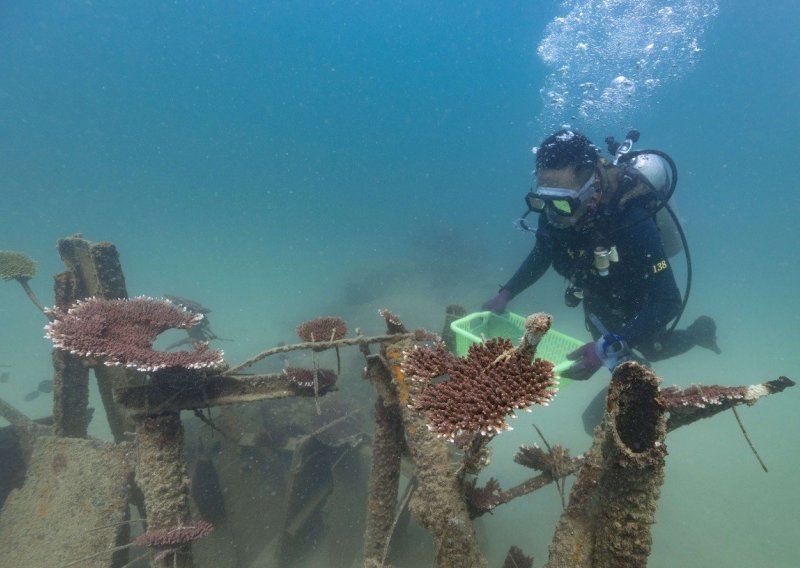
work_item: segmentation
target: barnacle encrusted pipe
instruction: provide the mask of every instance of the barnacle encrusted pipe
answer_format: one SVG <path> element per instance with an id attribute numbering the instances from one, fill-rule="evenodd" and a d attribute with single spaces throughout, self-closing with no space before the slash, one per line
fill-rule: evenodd
<path id="1" fill-rule="evenodd" d="M 666 433 L 666 412 L 658 398 L 659 380 L 652 371 L 634 362 L 621 364 L 614 371 L 609 390 L 605 423 L 606 436 L 602 450 L 604 461 L 603 470 L 598 483 L 598 499 L 601 504 L 596 519 L 593 560 L 596 566 L 645 566 L 651 550 L 652 538 L 651 532 L 660 491 L 664 478 L 664 469 L 667 452 L 664 442 Z"/>
<path id="2" fill-rule="evenodd" d="M 168 301 L 144 297 L 110 300 L 94 298 L 79 301 L 66 310 L 57 307 L 48 311 L 55 319 L 45 327 L 47 337 L 51 339 L 56 347 L 76 355 L 101 358 L 104 364 L 111 366 L 121 365 L 146 372 L 152 372 L 167 368 L 200 369 L 217 367 L 223 363 L 221 350 L 208 350 L 206 343 L 199 342 L 195 344 L 195 350 L 170 352 L 153 350 L 153 343 L 158 335 L 168 329 L 185 329 L 194 326 L 203 318 L 202 314 L 192 313 Z"/>
<path id="3" fill-rule="evenodd" d="M 627 362 L 616 367 L 612 375 L 604 418 L 571 491 L 569 503 L 556 528 L 546 568 L 589 568 L 618 566 L 645 567 L 652 543 L 651 529 L 655 519 L 656 506 L 664 476 L 664 466 L 667 453 L 664 441 L 666 433 L 666 411 L 659 397 L 659 380 L 652 371 L 635 362 Z"/>
<path id="4" fill-rule="evenodd" d="M 379 395 L 375 405 L 375 427 L 372 450 L 372 461 L 369 482 L 367 517 L 367 527 L 364 539 L 364 549 L 365 567 L 371 562 L 376 566 L 382 565 L 389 544 L 397 500 L 400 475 L 400 467 L 404 444 L 401 409 L 395 400 L 387 404 L 385 399 Z"/>
<path id="5" fill-rule="evenodd" d="M 406 354 L 403 366 L 404 372 L 415 380 L 429 382 L 411 404 L 412 409 L 428 412 L 429 428 L 436 433 L 451 440 L 463 432 L 477 432 L 490 436 L 511 428 L 506 421 L 518 409 L 526 409 L 534 404 L 547 405 L 554 395 L 556 382 L 552 372 L 553 364 L 538 358 L 532 362 L 525 352 L 515 349 L 507 338 L 496 338 L 471 346 L 466 357 L 460 359 L 447 351 L 442 343 L 432 347 L 417 347 Z M 430 380 L 445 375 L 450 377 L 433 385 Z"/>
<path id="6" fill-rule="evenodd" d="M 153 567 L 162 568 L 173 566 L 180 568 L 189 568 L 193 567 L 191 551 L 188 544 L 191 540 L 185 538 L 177 539 L 166 536 L 169 532 L 175 537 L 188 537 L 194 531 L 207 534 L 211 529 L 210 525 L 194 525 L 189 522 L 189 478 L 183 453 L 184 433 L 179 412 L 171 412 L 156 416 L 147 416 L 138 420 L 136 433 L 137 449 L 136 482 L 143 492 L 150 537 L 144 544 L 150 546 L 173 545 L 177 548 L 168 557 L 152 562 Z M 182 526 L 181 532 L 173 532 Z M 195 529 L 187 529 L 191 525 Z"/>

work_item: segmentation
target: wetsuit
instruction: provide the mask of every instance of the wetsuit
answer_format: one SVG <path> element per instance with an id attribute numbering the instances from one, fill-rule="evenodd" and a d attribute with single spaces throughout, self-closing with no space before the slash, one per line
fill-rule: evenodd
<path id="1" fill-rule="evenodd" d="M 655 221 L 644 205 L 634 201 L 613 216 L 599 211 L 589 222 L 576 227 L 560 228 L 549 224 L 544 213 L 540 215 L 534 249 L 504 287 L 514 297 L 542 277 L 550 266 L 577 288 L 583 291 L 583 304 L 587 328 L 596 340 L 601 334 L 590 321 L 589 314 L 594 314 L 610 332 L 622 336 L 631 348 L 635 348 L 651 361 L 672 357 L 688 350 L 696 343 L 684 329 L 665 334 L 666 325 L 680 312 L 681 297 Z M 611 263 L 607 276 L 601 276 L 594 267 L 593 251 L 598 246 L 616 245 L 620 262 Z"/>

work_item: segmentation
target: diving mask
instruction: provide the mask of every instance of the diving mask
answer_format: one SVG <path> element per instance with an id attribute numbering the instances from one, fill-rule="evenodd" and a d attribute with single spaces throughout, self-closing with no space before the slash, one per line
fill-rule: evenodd
<path id="1" fill-rule="evenodd" d="M 540 186 L 526 195 L 526 203 L 530 210 L 539 213 L 543 212 L 547 208 L 554 213 L 560 216 L 567 217 L 574 215 L 581 205 L 585 203 L 591 194 L 595 181 L 595 175 L 592 175 L 582 187 L 578 190 L 554 187 L 548 187 Z"/>

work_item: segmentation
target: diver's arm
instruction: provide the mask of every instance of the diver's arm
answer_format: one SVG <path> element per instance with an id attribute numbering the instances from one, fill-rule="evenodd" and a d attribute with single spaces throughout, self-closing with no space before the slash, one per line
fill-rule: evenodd
<path id="1" fill-rule="evenodd" d="M 620 233 L 620 240 L 625 239 L 629 244 L 627 258 L 621 260 L 626 263 L 631 262 L 631 284 L 639 287 L 638 302 L 641 307 L 637 314 L 617 332 L 633 347 L 637 347 L 639 343 L 652 337 L 679 313 L 682 301 L 669 260 L 664 251 L 663 243 L 654 219 L 643 209 L 636 207 L 625 216 L 625 222 L 646 217 L 643 221 L 634 224 Z"/>
<path id="2" fill-rule="evenodd" d="M 534 248 L 511 278 L 502 288 L 509 291 L 511 299 L 516 296 L 540 279 L 550 266 L 552 259 L 552 248 L 547 238 L 544 238 L 537 234 L 536 241 Z"/>

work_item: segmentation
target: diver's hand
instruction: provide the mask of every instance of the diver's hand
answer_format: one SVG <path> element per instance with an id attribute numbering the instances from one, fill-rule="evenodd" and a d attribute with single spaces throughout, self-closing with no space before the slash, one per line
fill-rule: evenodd
<path id="1" fill-rule="evenodd" d="M 489 310 L 495 313 L 501 313 L 505 311 L 507 305 L 511 298 L 511 292 L 503 287 L 496 296 L 485 302 L 481 307 L 485 310 Z"/>
<path id="2" fill-rule="evenodd" d="M 597 342 L 589 342 L 567 355 L 567 359 L 577 361 L 561 373 L 561 377 L 577 380 L 586 380 L 592 377 L 596 371 L 604 365 L 599 353 Z"/>

